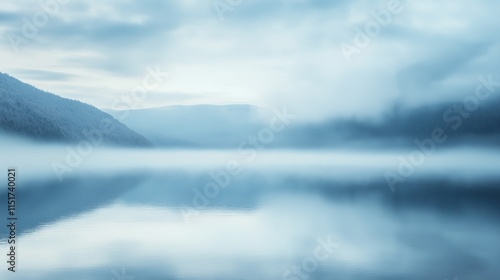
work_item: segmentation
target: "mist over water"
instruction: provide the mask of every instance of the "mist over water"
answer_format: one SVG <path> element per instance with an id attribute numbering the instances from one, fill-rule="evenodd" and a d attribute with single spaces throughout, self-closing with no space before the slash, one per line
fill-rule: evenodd
<path id="1" fill-rule="evenodd" d="M 83 1 L 51 0 L 27 1 L 3 0 L 0 9 L 0 225 L 0 280 L 158 280 L 425 280 L 499 280 L 500 270 L 500 72 L 499 1 L 411 0 L 253 0 Z"/>
<path id="2" fill-rule="evenodd" d="M 2 152 L 18 170 L 18 249 L 20 268 L 17 275 L 18 279 L 108 279 L 124 274 L 143 279 L 278 279 L 301 279 L 291 272 L 296 265 L 311 279 L 480 279 L 493 279 L 500 272 L 497 265 L 500 253 L 495 244 L 499 244 L 500 188 L 499 152 L 493 149 L 465 147 L 437 151 L 392 191 L 383 175 L 387 171 L 397 172 L 401 157 L 407 157 L 413 150 L 277 150 L 261 151 L 251 158 L 234 150 L 211 150 L 125 149 L 97 148 L 85 157 L 59 180 L 51 165 L 55 160 L 65 164 L 68 146 L 31 144 L 25 143 L 22 156 L 2 145 Z M 336 243 L 325 260 L 312 262 L 316 248 L 321 247 L 321 239 Z M 238 172 L 232 175 L 228 162 L 238 163 Z M 7 189 L 0 189 L 0 199 L 7 200 Z M 7 251 L 6 238 L 1 237 L 2 251 Z"/>

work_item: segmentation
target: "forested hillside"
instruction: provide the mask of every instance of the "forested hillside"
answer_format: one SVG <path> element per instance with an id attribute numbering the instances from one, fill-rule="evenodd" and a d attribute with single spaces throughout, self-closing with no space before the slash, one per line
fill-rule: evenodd
<path id="1" fill-rule="evenodd" d="M 67 99 L 38 89 L 28 84 L 22 82 L 6 74 L 0 73 L 0 130 L 6 133 L 14 134 L 45 141 L 66 142 L 76 142 L 87 139 L 94 131 L 94 135 L 102 134 L 102 141 L 98 142 L 108 145 L 131 146 L 151 146 L 149 140 L 130 129 L 109 115 L 90 105 L 74 100 Z M 103 130 L 102 126 L 110 129 Z"/>

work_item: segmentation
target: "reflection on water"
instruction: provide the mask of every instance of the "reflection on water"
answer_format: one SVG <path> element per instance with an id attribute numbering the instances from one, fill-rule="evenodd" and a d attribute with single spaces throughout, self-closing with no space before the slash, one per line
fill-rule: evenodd
<path id="1" fill-rule="evenodd" d="M 209 279 L 455 279 L 496 279 L 500 271 L 500 228 L 497 222 L 500 215 L 499 166 L 491 167 L 491 158 L 448 168 L 457 162 L 436 169 L 436 162 L 429 162 L 436 172 L 417 174 L 398 186 L 394 193 L 389 189 L 378 164 L 359 166 L 330 162 L 312 165 L 310 161 L 277 160 L 272 164 L 257 164 L 230 178 L 229 185 L 213 193 L 204 193 L 204 186 L 215 180 L 208 174 L 219 167 L 208 164 L 190 169 L 187 164 L 115 171 L 78 169 L 61 182 L 52 176 L 20 177 L 18 192 L 19 237 L 18 242 L 18 271 L 14 276 L 4 268 L 0 272 L 0 279 L 118 279 Z M 321 245 L 329 238 L 339 245 L 329 251 Z M 313 260 L 318 247 L 328 253 L 323 260 Z M 7 251 L 6 239 L 2 235 L 2 253 Z M 7 200 L 5 190 L 0 190 L 1 201 Z M 0 211 L 4 221 L 6 211 Z M 101 166 L 112 163 L 101 161 Z"/>

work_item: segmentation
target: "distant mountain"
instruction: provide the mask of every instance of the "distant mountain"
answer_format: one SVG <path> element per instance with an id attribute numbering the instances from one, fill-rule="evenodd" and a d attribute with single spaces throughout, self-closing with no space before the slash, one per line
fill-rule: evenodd
<path id="1" fill-rule="evenodd" d="M 500 146 L 500 98 L 493 96 L 489 99 L 481 102 L 476 110 L 467 111 L 462 102 L 446 102 L 435 104 L 431 104 L 413 108 L 399 105 L 395 105 L 381 117 L 377 119 L 333 119 L 318 123 L 304 123 L 291 126 L 284 131 L 279 139 L 273 145 L 281 147 L 306 148 L 349 147 L 414 147 L 416 140 L 421 141 L 432 138 L 435 131 L 441 131 L 446 139 L 440 146 L 463 145 L 481 145 Z"/>
<path id="2" fill-rule="evenodd" d="M 144 135 L 156 145 L 174 147 L 199 148 L 234 148 L 249 137 L 256 134 L 268 123 L 272 112 L 259 107 L 248 105 L 195 105 L 191 106 L 172 106 L 135 110 L 129 111 L 127 117 L 122 120 L 127 126 Z M 117 117 L 121 115 L 119 111 L 107 110 L 110 114 Z"/>
<path id="3" fill-rule="evenodd" d="M 48 141 L 74 143 L 84 140 L 92 140 L 96 143 L 107 145 L 132 146 L 150 146 L 152 142 L 127 127 L 108 114 L 90 105 L 74 100 L 67 99 L 38 89 L 28 84 L 22 82 L 6 74 L 0 73 L 0 131 L 39 140 Z"/>
<path id="4" fill-rule="evenodd" d="M 296 119 L 282 131 L 277 133 L 272 142 L 265 144 L 266 148 L 299 148 L 366 147 L 415 147 L 415 141 L 431 138 L 434 130 L 438 128 L 443 130 L 448 140 L 440 145 L 445 146 L 460 144 L 500 145 L 500 99 L 493 96 L 489 100 L 485 100 L 475 111 L 466 113 L 460 111 L 460 104 L 448 102 L 413 108 L 396 105 L 377 120 L 348 118 L 344 119 L 332 119 L 317 123 L 308 123 Z M 249 105 L 197 105 L 195 106 L 175 106 L 129 111 L 127 118 L 123 120 L 125 124 L 152 140 L 156 145 L 173 147 L 226 148 L 235 149 L 249 137 L 258 135 L 259 131 L 269 127 L 269 121 L 273 116 L 272 111 Z M 121 115 L 116 111 L 110 111 L 110 115 Z"/>

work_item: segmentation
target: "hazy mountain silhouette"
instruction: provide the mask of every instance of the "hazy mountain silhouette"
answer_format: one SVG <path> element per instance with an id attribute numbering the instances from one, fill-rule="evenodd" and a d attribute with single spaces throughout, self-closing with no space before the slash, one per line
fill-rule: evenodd
<path id="1" fill-rule="evenodd" d="M 398 147 L 415 145 L 414 141 L 431 138 L 434 129 L 442 129 L 448 139 L 442 145 L 466 144 L 491 145 L 500 145 L 500 99 L 492 97 L 488 100 L 482 101 L 476 111 L 467 111 L 461 103 L 446 102 L 416 107 L 407 107 L 395 105 L 377 120 L 368 119 L 344 118 L 331 119 L 317 123 L 299 121 L 293 122 L 282 131 L 276 133 L 273 142 L 266 144 L 266 148 L 323 148 L 352 146 L 357 147 Z M 256 137 L 261 129 L 269 128 L 269 121 L 273 116 L 272 111 L 249 105 L 197 105 L 195 106 L 173 106 L 130 111 L 124 123 L 150 139 L 159 146 L 168 146 L 210 148 L 236 148 L 250 137 Z M 108 111 L 113 115 L 120 115 L 117 111 Z"/>
<path id="2" fill-rule="evenodd" d="M 442 145 L 470 144 L 485 145 L 491 145 L 495 146 L 500 144 L 500 99 L 493 97 L 482 102 L 476 110 L 468 111 L 461 102 L 446 102 L 411 108 L 399 105 L 395 105 L 380 118 L 376 120 L 364 119 L 334 119 L 314 124 L 299 124 L 291 127 L 283 132 L 283 137 L 278 138 L 277 146 L 310 148 L 340 146 L 352 145 L 357 146 L 379 146 L 392 147 L 414 145 L 415 140 L 431 139 L 435 129 L 443 130 L 446 140 Z"/>
<path id="3" fill-rule="evenodd" d="M 67 99 L 38 89 L 28 84 L 22 82 L 6 74 L 0 73 L 0 130 L 7 133 L 23 136 L 38 140 L 58 142 L 77 142 L 83 140 L 89 140 L 109 145 L 132 146 L 151 146 L 150 141 L 132 130 L 109 115 L 90 105 L 74 100 Z"/>
<path id="4" fill-rule="evenodd" d="M 126 125 L 145 136 L 158 146 L 201 148 L 232 148 L 236 147 L 250 136 L 255 134 L 269 122 L 272 112 L 259 107 L 248 105 L 199 105 L 185 106 L 179 105 L 147 109 L 131 110 L 123 120 Z M 118 117 L 123 114 L 118 111 L 108 110 L 110 114 Z"/>

